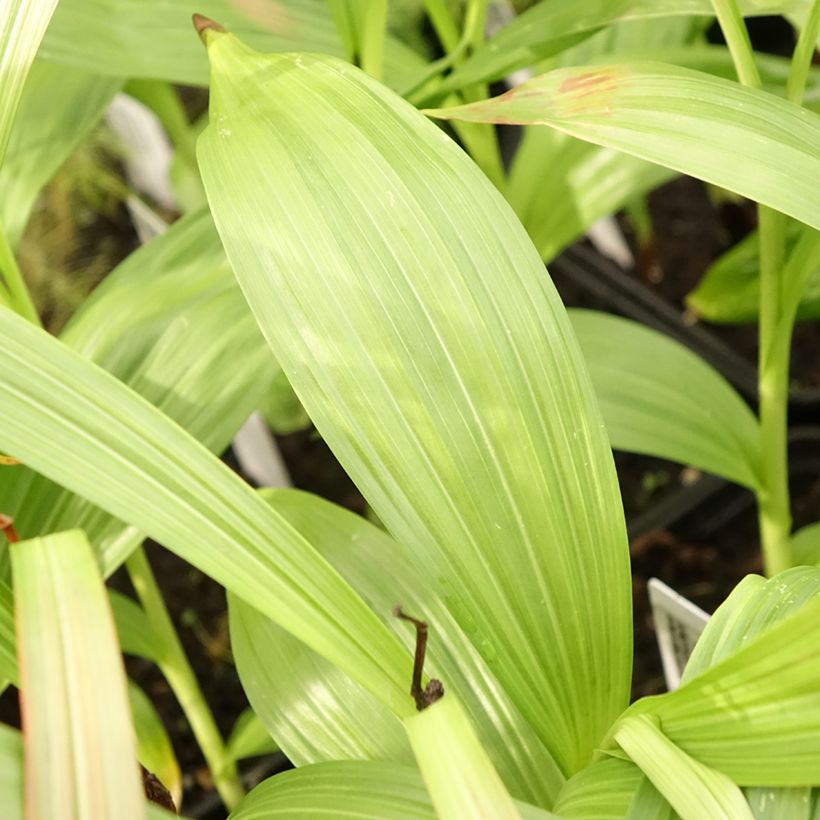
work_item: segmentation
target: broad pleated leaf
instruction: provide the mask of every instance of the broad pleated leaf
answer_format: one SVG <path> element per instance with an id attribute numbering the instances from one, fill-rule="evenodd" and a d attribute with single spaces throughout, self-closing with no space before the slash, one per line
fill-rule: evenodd
<path id="1" fill-rule="evenodd" d="M 622 517 L 612 465 L 588 377 L 564 311 L 533 246 L 505 202 L 458 147 L 414 109 L 356 69 L 326 57 L 257 55 L 229 35 L 209 31 L 212 76 L 211 124 L 200 139 L 198 153 L 211 208 L 236 275 L 277 358 L 320 432 L 393 536 L 408 547 L 420 572 L 440 587 L 449 608 L 495 676 L 567 773 L 583 765 L 626 697 L 630 658 L 629 589 Z"/>
<path id="2" fill-rule="evenodd" d="M 755 820 L 817 820 L 817 816 L 813 810 L 814 797 L 813 790 L 809 787 L 772 789 L 767 787 L 745 789 L 747 799 Z"/>
<path id="3" fill-rule="evenodd" d="M 293 490 L 261 491 L 264 498 L 305 537 L 385 621 L 407 647 L 408 657 L 414 650 L 414 636 L 406 624 L 391 615 L 396 603 L 430 622 L 431 631 L 425 667 L 429 674 L 447 682 L 448 691 L 455 693 L 472 716 L 481 741 L 510 792 L 521 800 L 551 806 L 564 781 L 554 761 L 488 668 L 465 633 L 452 618 L 438 584 L 418 573 L 408 549 L 362 518 L 313 495 Z M 410 761 L 412 757 L 403 727 L 351 679 L 232 595 L 229 599 L 232 645 L 240 677 L 252 704 L 288 757 L 297 765 L 351 757 Z"/>
<path id="4" fill-rule="evenodd" d="M 648 713 L 660 719 L 664 734 L 682 750 L 701 763 L 722 772 L 742 786 L 800 786 L 820 784 L 820 655 L 817 651 L 817 630 L 820 625 L 820 597 L 813 596 L 795 613 L 780 621 L 711 668 L 691 679 L 676 692 L 640 700 L 626 714 Z M 787 600 L 788 585 L 784 583 L 784 593 Z"/>
<path id="5" fill-rule="evenodd" d="M 625 820 L 677 820 L 678 816 L 672 807 L 648 778 L 644 777 L 634 795 L 625 815 Z"/>
<path id="6" fill-rule="evenodd" d="M 444 697 L 404 722 L 416 759 L 437 814 L 440 820 L 459 820 L 468 816 L 479 820 L 520 820 L 521 816 L 486 753 L 481 746 L 467 716 L 456 697 L 445 690 Z"/>
<path id="7" fill-rule="evenodd" d="M 712 16 L 714 12 L 711 0 L 579 0 L 571 4 L 560 0 L 544 0 L 533 5 L 489 40 L 455 71 L 442 87 L 446 89 L 454 89 L 480 82 L 499 79 L 523 67 L 532 65 L 543 59 L 566 49 L 603 27 L 623 21 L 678 15 L 695 16 Z M 740 7 L 745 15 L 758 15 L 793 11 L 808 7 L 805 0 L 741 0 Z"/>
<path id="8" fill-rule="evenodd" d="M 346 670 L 401 715 L 412 707 L 405 690 L 410 663 L 405 651 L 347 585 L 292 528 L 270 509 L 244 482 L 175 423 L 120 382 L 55 339 L 5 309 L 0 309 L 0 367 L 4 374 L 4 422 L 0 429 L 0 450 L 14 454 L 36 470 L 159 541 L 290 630 Z"/>
<path id="9" fill-rule="evenodd" d="M 57 4 L 57 0 L 5 0 L 0 18 L 0 165 L 3 164 L 14 118 L 19 104 L 26 78 L 47 26 Z"/>
<path id="10" fill-rule="evenodd" d="M 354 817 L 360 820 L 433 820 L 437 817 L 421 777 L 415 768 L 387 762 L 349 761 L 319 764 L 289 771 L 267 779 L 251 791 L 231 814 L 229 820 L 247 820 L 276 817 L 309 817 L 313 820 L 331 820 Z M 516 803 L 523 820 L 547 820 L 552 815 L 522 803 Z"/>
<path id="11" fill-rule="evenodd" d="M 596 311 L 572 310 L 570 316 L 593 382 L 613 448 L 666 458 L 689 464 L 753 488 L 761 483 L 759 431 L 757 422 L 749 407 L 721 375 L 683 345 L 636 322 Z"/>
<path id="12" fill-rule="evenodd" d="M 711 820 L 754 820 L 751 811 L 740 789 L 726 775 L 708 767 L 688 756 L 664 735 L 654 720 L 644 714 L 622 721 L 615 733 L 615 739 L 670 803 L 683 820 L 700 820 L 707 817 Z"/>
<path id="13" fill-rule="evenodd" d="M 106 107 L 122 83 L 116 78 L 94 76 L 85 72 L 36 60 L 31 67 L 14 122 L 5 159 L 0 167 L 0 218 L 10 245 L 15 246 L 21 236 L 38 193 L 82 140 L 99 121 Z"/>
<path id="14" fill-rule="evenodd" d="M 168 232 L 133 254 L 106 279 L 62 332 L 63 341 L 117 376 L 180 424 L 212 450 L 220 453 L 264 396 L 278 371 L 232 278 L 208 212 L 200 211 L 172 226 Z M 21 466 L 0 471 L 0 495 L 4 500 L 4 511 L 15 516 L 19 533 L 30 536 L 81 525 L 99 553 L 105 575 L 112 573 L 142 539 L 140 531 L 112 518 L 109 513 Z"/>
<path id="15" fill-rule="evenodd" d="M 628 760 L 616 758 L 607 758 L 581 770 L 568 781 L 563 788 L 553 810 L 557 815 L 568 820 L 623 820 L 644 777 L 635 764 Z"/>
<path id="16" fill-rule="evenodd" d="M 24 820 L 24 801 L 23 790 L 24 786 L 23 757 L 23 744 L 20 732 L 4 724 L 0 724 L 0 805 L 3 809 L 4 820 Z"/>
<path id="17" fill-rule="evenodd" d="M 135 738 L 127 699 L 125 674 L 103 585 L 90 545 L 81 530 L 20 542 L 11 546 L 21 673 L 21 709 L 26 742 L 26 815 L 38 818 L 122 818 L 145 818 L 145 803 L 137 766 Z"/>
<path id="18" fill-rule="evenodd" d="M 180 769 L 169 737 L 151 701 L 141 688 L 131 681 L 128 681 L 128 696 L 137 742 L 137 759 L 150 772 L 155 775 L 170 793 L 174 801 L 175 805 L 179 806 L 182 790 L 182 781 Z"/>
<path id="19" fill-rule="evenodd" d="M 820 139 L 820 116 L 768 93 L 702 73 L 659 63 L 621 64 L 560 69 L 538 77 L 497 98 L 463 106 L 429 111 L 432 116 L 463 121 L 550 126 L 573 136 L 636 156 L 710 182 L 780 211 L 816 228 L 820 227 L 820 196 L 813 180 L 820 178 L 820 157 L 815 149 Z"/>
<path id="20" fill-rule="evenodd" d="M 820 523 L 816 523 L 802 528 L 795 533 L 792 537 L 792 549 L 793 561 L 797 564 L 813 565 L 820 564 Z"/>

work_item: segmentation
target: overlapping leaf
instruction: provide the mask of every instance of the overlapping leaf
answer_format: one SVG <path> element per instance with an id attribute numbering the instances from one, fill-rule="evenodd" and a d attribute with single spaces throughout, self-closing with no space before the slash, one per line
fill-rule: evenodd
<path id="1" fill-rule="evenodd" d="M 199 156 L 209 200 L 231 263 L 271 347 L 315 424 L 391 533 L 409 547 L 418 569 L 440 587 L 450 609 L 496 677 L 567 773 L 583 765 L 625 698 L 629 674 L 629 588 L 622 515 L 609 454 L 587 376 L 565 314 L 534 249 L 507 205 L 453 142 L 394 95 L 346 63 L 312 56 L 261 56 L 243 47 L 232 35 L 208 32 L 213 69 L 211 124 L 199 140 Z"/>
<path id="2" fill-rule="evenodd" d="M 446 682 L 448 690 L 454 692 L 472 715 L 482 743 L 511 793 L 534 804 L 551 805 L 563 780 L 549 754 L 471 644 L 470 639 L 449 614 L 438 583 L 418 573 L 406 548 L 360 517 L 309 494 L 291 490 L 262 491 L 267 501 L 317 548 L 406 644 L 408 656 L 413 653 L 413 632 L 390 614 L 397 603 L 431 623 L 426 666 L 428 673 Z M 402 726 L 352 680 L 232 595 L 230 602 L 231 639 L 239 673 L 250 701 L 286 754 L 297 765 L 352 757 L 410 761 L 411 755 Z M 370 719 L 362 721 L 359 715 L 367 713 Z M 305 699 L 306 690 L 314 695 Z"/>
<path id="3" fill-rule="evenodd" d="M 764 91 L 749 88 L 703 73 L 659 63 L 616 64 L 555 70 L 538 77 L 497 98 L 468 105 L 428 112 L 433 116 L 464 121 L 546 125 L 579 138 L 642 158 L 734 191 L 816 228 L 820 227 L 820 196 L 813 182 L 820 174 L 820 157 L 815 150 L 820 138 L 820 116 Z"/>
<path id="4" fill-rule="evenodd" d="M 32 468 L 159 541 L 290 630 L 363 683 L 399 714 L 412 707 L 404 689 L 410 662 L 402 648 L 345 583 L 286 522 L 274 513 L 240 478 L 166 416 L 107 373 L 4 308 L 0 312 L 0 365 L 4 374 L 4 422 L 0 429 L 0 449 L 13 453 Z"/>

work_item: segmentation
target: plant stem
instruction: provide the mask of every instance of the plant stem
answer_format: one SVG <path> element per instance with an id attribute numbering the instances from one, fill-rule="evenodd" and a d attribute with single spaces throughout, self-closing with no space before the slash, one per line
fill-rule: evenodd
<path id="1" fill-rule="evenodd" d="M 4 292 L 0 297 L 0 301 L 22 316 L 38 326 L 42 326 L 40 318 L 21 273 L 14 254 L 8 242 L 2 225 L 0 225 L 0 287 L 4 286 Z"/>
<path id="2" fill-rule="evenodd" d="M 763 479 L 763 485 L 757 492 L 758 514 L 764 569 L 769 577 L 792 566 L 790 538 L 791 520 L 788 476 L 787 415 L 789 350 L 788 344 L 776 353 L 774 344 L 780 323 L 781 311 L 782 272 L 785 253 L 785 216 L 762 205 L 758 205 L 760 277 L 758 360 L 758 390 Z M 713 5 L 736 68 L 741 84 L 760 89 L 761 82 L 747 30 L 735 0 L 713 0 Z"/>
<path id="3" fill-rule="evenodd" d="M 232 809 L 244 795 L 235 764 L 227 758 L 225 745 L 184 651 L 166 607 L 143 547 L 138 547 L 126 561 L 126 567 L 138 597 L 157 638 L 161 643 L 159 665 L 186 716 L 211 772 L 216 789 L 227 808 Z"/>
<path id="4" fill-rule="evenodd" d="M 802 101 L 806 83 L 820 30 L 820 0 L 815 0 L 804 25 L 801 30 L 792 60 L 786 90 L 787 99 L 791 102 L 800 105 Z"/>
<path id="5" fill-rule="evenodd" d="M 359 60 L 361 69 L 377 80 L 381 81 L 383 77 L 384 59 L 388 7 L 387 0 L 372 0 L 367 5 L 367 10 L 363 17 L 361 39 L 359 46 Z"/>

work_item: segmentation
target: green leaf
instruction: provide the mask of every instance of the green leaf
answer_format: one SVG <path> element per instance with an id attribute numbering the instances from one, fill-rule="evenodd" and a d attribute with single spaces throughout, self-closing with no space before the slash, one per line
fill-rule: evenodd
<path id="1" fill-rule="evenodd" d="M 665 735 L 683 751 L 698 761 L 727 775 L 738 784 L 746 786 L 801 786 L 818 783 L 820 767 L 820 654 L 816 649 L 817 630 L 820 623 L 820 597 L 814 596 L 795 613 L 780 621 L 711 668 L 692 678 L 675 692 L 640 700 L 627 711 L 626 715 L 651 714 L 660 720 Z"/>
<path id="2" fill-rule="evenodd" d="M 113 590 L 109 590 L 109 597 L 120 646 L 124 653 L 141 657 L 156 663 L 160 657 L 160 642 L 153 633 L 153 628 L 141 606 L 134 600 Z"/>
<path id="3" fill-rule="evenodd" d="M 820 523 L 815 523 L 802 528 L 795 533 L 792 537 L 792 554 L 795 564 L 802 564 L 811 565 L 820 564 Z"/>
<path id="4" fill-rule="evenodd" d="M 512 795 L 533 803 L 551 806 L 564 780 L 557 766 L 449 612 L 438 584 L 422 575 L 414 565 L 411 552 L 368 521 L 315 496 L 294 490 L 265 490 L 260 494 L 322 554 L 406 645 L 409 658 L 415 649 L 412 631 L 390 613 L 397 603 L 429 621 L 431 630 L 426 663 L 427 672 L 447 682 L 448 691 L 455 693 L 473 718 L 480 740 Z M 412 757 L 403 728 L 376 700 L 337 669 L 233 596 L 229 597 L 232 644 L 240 678 L 251 703 L 287 755 L 296 765 L 352 757 L 410 761 Z"/>
<path id="5" fill-rule="evenodd" d="M 0 724 L 0 804 L 3 808 L 3 814 L 4 820 L 24 820 L 24 799 L 23 794 L 24 782 L 23 759 L 23 744 L 20 732 L 4 724 Z"/>
<path id="6" fill-rule="evenodd" d="M 111 99 L 122 83 L 119 79 L 94 76 L 88 73 L 35 60 L 28 75 L 12 129 L 5 159 L 0 168 L 0 222 L 12 247 L 16 246 L 22 234 L 38 193 L 80 143 L 98 123 Z"/>
<path id="7" fill-rule="evenodd" d="M 251 820 L 263 817 L 309 817 L 313 820 L 331 820 L 354 817 L 364 820 L 433 820 L 437 817 L 418 771 L 412 767 L 386 762 L 345 761 L 319 764 L 291 770 L 267 779 L 252 790 L 231 814 L 229 820 Z M 516 804 L 524 820 L 546 820 L 551 816 L 537 808 L 521 803 Z"/>
<path id="8" fill-rule="evenodd" d="M 0 677 L 7 680 L 16 685 L 19 681 L 19 675 L 17 666 L 13 595 L 11 587 L 4 581 L 0 579 Z"/>
<path id="9" fill-rule="evenodd" d="M 170 793 L 174 802 L 178 807 L 182 794 L 182 779 L 180 769 L 170 740 L 160 718 L 146 694 L 133 681 L 128 681 L 128 695 L 137 741 L 137 759 L 150 773 L 154 774 Z"/>
<path id="10" fill-rule="evenodd" d="M 278 744 L 273 740 L 262 722 L 253 710 L 249 707 L 240 714 L 235 723 L 226 745 L 226 757 L 231 761 L 235 762 L 242 759 L 275 753 L 279 750 Z"/>
<path id="11" fill-rule="evenodd" d="M 816 228 L 820 226 L 820 198 L 812 181 L 820 177 L 820 158 L 814 148 L 820 140 L 820 116 L 768 93 L 699 72 L 663 64 L 637 63 L 561 69 L 542 75 L 493 100 L 427 112 L 432 116 L 463 121 L 549 126 L 590 142 L 612 148 L 726 188 L 791 216 Z"/>
<path id="12" fill-rule="evenodd" d="M 700 820 L 707 817 L 711 820 L 754 820 L 751 811 L 740 789 L 725 775 L 700 763 L 687 755 L 664 735 L 655 721 L 645 714 L 620 721 L 614 738 L 644 772 L 661 794 L 666 798 L 683 820 Z"/>
<path id="13" fill-rule="evenodd" d="M 636 322 L 596 311 L 572 310 L 570 316 L 593 382 L 613 448 L 656 456 L 690 464 L 754 489 L 761 485 L 760 436 L 757 422 L 749 407 L 721 375 L 683 345 Z"/>
<path id="14" fill-rule="evenodd" d="M 440 588 L 449 608 L 491 670 L 567 774 L 582 766 L 627 697 L 630 664 L 629 585 L 622 513 L 609 451 L 587 375 L 564 311 L 537 254 L 507 204 L 458 147 L 414 109 L 356 69 L 328 57 L 257 55 L 229 34 L 206 32 L 213 66 L 211 124 L 199 139 L 198 153 L 211 208 L 236 275 L 277 358 L 314 423 L 390 533 L 411 550 L 417 569 Z"/>
<path id="15" fill-rule="evenodd" d="M 491 38 L 454 72 L 441 88 L 454 90 L 467 85 L 499 79 L 521 68 L 532 65 L 545 58 L 567 49 L 602 28 L 619 22 L 679 15 L 692 16 L 713 16 L 712 0 L 582 0 L 571 4 L 558 0 L 545 0 L 532 6 Z M 745 0 L 740 4 L 745 15 L 763 15 L 804 8 L 808 4 L 803 0 Z"/>
<path id="16" fill-rule="evenodd" d="M 127 700 L 125 675 L 105 591 L 90 545 L 81 531 L 73 531 L 15 543 L 11 547 L 21 674 L 21 709 L 25 733 L 27 816 L 54 818 L 144 818 L 145 806 L 136 760 L 136 744 Z"/>
<path id="17" fill-rule="evenodd" d="M 4 160 L 12 127 L 27 76 L 47 26 L 57 5 L 57 0 L 8 0 L 3 7 L 3 14 L 0 20 L 0 166 Z"/>
<path id="18" fill-rule="evenodd" d="M 672 807 L 648 778 L 644 777 L 634 795 L 625 815 L 625 820 L 677 820 L 678 816 Z"/>
<path id="19" fill-rule="evenodd" d="M 456 697 L 446 691 L 443 697 L 404 722 L 418 764 L 438 817 L 442 820 L 459 820 L 466 817 L 490 820 L 520 820 L 521 816 L 486 753 L 481 746 L 467 716 Z"/>
<path id="20" fill-rule="evenodd" d="M 811 787 L 806 787 L 787 789 L 773 789 L 766 787 L 746 789 L 746 797 L 755 820 L 817 820 L 812 811 L 813 796 Z"/>
<path id="21" fill-rule="evenodd" d="M 0 367 L 4 374 L 4 422 L 0 429 L 0 447 L 41 473 L 154 538 L 277 621 L 356 678 L 401 715 L 413 707 L 405 690 L 410 660 L 394 638 L 347 585 L 286 522 L 274 513 L 241 479 L 167 417 L 120 382 L 56 340 L 5 309 L 0 309 Z"/>
<path id="22" fill-rule="evenodd" d="M 554 807 L 555 814 L 568 820 L 622 820 L 626 815 L 637 791 L 645 778 L 635 764 L 627 760 L 615 758 L 607 758 L 581 770 L 565 784 Z"/>

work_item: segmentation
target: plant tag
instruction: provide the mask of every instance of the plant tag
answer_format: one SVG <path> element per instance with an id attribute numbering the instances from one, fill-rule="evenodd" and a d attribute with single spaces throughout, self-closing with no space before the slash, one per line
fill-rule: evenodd
<path id="1" fill-rule="evenodd" d="M 709 619 L 709 615 L 690 601 L 656 578 L 651 578 L 648 583 L 648 591 L 666 683 L 669 691 L 678 688 L 685 665 L 697 641 Z"/>

